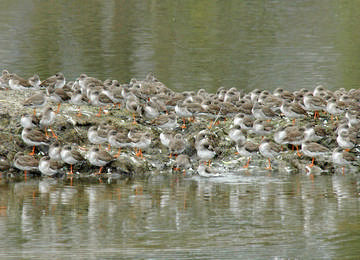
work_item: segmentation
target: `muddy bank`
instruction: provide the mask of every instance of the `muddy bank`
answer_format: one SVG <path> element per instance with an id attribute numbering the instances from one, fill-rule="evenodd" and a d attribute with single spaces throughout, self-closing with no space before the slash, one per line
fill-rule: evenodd
<path id="1" fill-rule="evenodd" d="M 144 151 L 144 158 L 140 158 L 136 156 L 134 150 L 129 148 L 123 149 L 120 156 L 105 167 L 103 177 L 109 176 L 113 173 L 129 176 L 145 176 L 157 174 L 178 174 L 172 170 L 175 162 L 174 158 L 169 158 L 169 150 L 161 145 L 159 137 L 161 130 L 153 126 L 148 122 L 144 121 L 140 116 L 136 118 L 137 124 L 133 124 L 132 114 L 128 112 L 125 108 L 116 106 L 109 106 L 104 112 L 101 117 L 95 116 L 98 112 L 98 108 L 90 105 L 85 105 L 81 107 L 82 116 L 77 116 L 78 108 L 70 104 L 63 103 L 56 117 L 56 121 L 52 127 L 58 137 L 57 141 L 63 144 L 76 144 L 81 147 L 88 148 L 92 146 L 89 142 L 87 135 L 88 129 L 92 126 L 97 126 L 106 124 L 117 130 L 123 129 L 134 131 L 150 131 L 152 142 L 149 148 Z M 20 122 L 21 116 L 25 113 L 31 114 L 34 111 L 21 105 L 24 100 L 36 92 L 32 91 L 1 90 L 0 93 L 0 154 L 11 164 L 16 153 L 20 151 L 30 153 L 32 148 L 24 143 L 21 137 L 22 128 Z M 179 120 L 179 127 L 174 131 L 181 131 L 188 142 L 188 145 L 185 152 L 191 157 L 195 156 L 195 149 L 192 147 L 194 142 L 194 135 L 202 129 L 207 129 L 209 121 L 200 119 L 190 125 L 185 129 L 181 129 Z M 87 177 L 97 170 L 97 167 L 91 166 L 87 161 L 79 165 L 75 165 L 74 168 L 77 177 Z M 225 138 L 219 138 L 223 141 L 218 142 L 218 158 L 224 158 L 229 151 L 221 142 L 226 142 Z M 221 122 L 221 128 L 217 127 L 212 130 L 215 136 L 220 137 L 225 135 L 224 129 L 231 123 L 227 122 Z M 35 158 L 39 159 L 48 152 L 48 146 L 38 146 L 36 150 Z M 24 174 L 12 166 L 8 171 L 11 176 L 16 176 Z M 68 170 L 69 166 L 64 163 L 63 174 Z M 48 132 L 52 143 L 57 140 Z M 117 153 L 117 149 L 111 149 L 110 153 L 113 155 Z M 49 103 L 48 106 L 53 107 L 56 111 L 56 104 Z M 80 150 L 85 157 L 87 152 Z M 37 114 L 41 114 L 41 109 L 38 109 Z M 34 175 L 39 175 L 39 172 L 33 172 Z M 108 148 L 106 143 L 102 148 Z"/>
<path id="2" fill-rule="evenodd" d="M 178 120 L 178 126 L 173 132 L 181 132 L 187 142 L 185 152 L 190 158 L 191 168 L 185 171 L 174 171 L 175 163 L 174 158 L 169 158 L 169 150 L 161 144 L 159 136 L 162 131 L 140 117 L 136 118 L 138 124 L 133 124 L 132 115 L 123 107 L 109 106 L 101 117 L 97 117 L 98 108 L 90 105 L 81 106 L 82 116 L 77 116 L 77 107 L 63 102 L 57 116 L 56 121 L 52 128 L 58 137 L 58 141 L 62 144 L 76 144 L 87 149 L 92 146 L 88 141 L 87 132 L 91 126 L 97 126 L 106 124 L 117 130 L 122 129 L 134 131 L 150 131 L 152 143 L 149 148 L 144 151 L 144 158 L 137 157 L 134 150 L 129 148 L 122 150 L 121 155 L 106 166 L 101 177 L 117 176 L 145 176 L 160 174 L 195 174 L 199 163 L 194 146 L 194 137 L 200 131 L 206 129 L 210 131 L 212 143 L 216 151 L 216 156 L 212 162 L 212 168 L 220 172 L 233 171 L 242 171 L 247 158 L 242 158 L 236 154 L 235 144 L 229 139 L 228 134 L 232 124 L 232 118 L 218 117 L 214 119 L 203 117 L 196 118 L 195 122 L 188 122 L 185 129 L 181 129 L 182 120 Z M 31 91 L 1 90 L 0 95 L 0 154 L 11 164 L 16 153 L 20 151 L 30 152 L 31 148 L 24 143 L 21 137 L 22 128 L 20 124 L 20 118 L 25 113 L 32 113 L 32 109 L 23 107 L 22 102 L 35 92 Z M 310 159 L 305 157 L 300 158 L 290 149 L 286 152 L 282 152 L 281 158 L 272 162 L 276 171 L 287 173 L 307 172 L 306 167 Z M 79 178 L 100 177 L 93 174 L 97 171 L 97 167 L 92 166 L 87 162 L 74 166 L 75 176 Z M 318 168 L 311 169 L 322 174 L 327 174 L 335 172 L 332 163 L 324 161 L 318 161 Z M 266 164 L 265 159 L 260 156 L 253 157 L 249 171 L 263 169 Z M 36 149 L 35 157 L 39 159 L 48 152 L 48 146 L 41 146 Z M 22 176 L 22 172 L 11 167 L 7 172 L 11 176 Z M 261 136 L 250 135 L 247 137 L 257 143 L 261 142 Z M 60 175 L 64 177 L 69 169 L 69 165 L 64 164 Z M 110 149 L 111 155 L 117 154 L 117 149 Z M 212 120 L 217 120 L 210 130 L 209 128 Z M 56 104 L 48 103 L 53 107 L 56 111 Z M 329 131 L 333 131 L 332 126 L 328 125 Z M 57 141 L 50 134 L 52 142 Z M 36 170 L 33 175 L 41 175 Z M 277 124 L 285 124 L 280 120 Z M 86 151 L 81 152 L 86 156 Z M 335 145 L 329 144 L 330 147 Z M 103 149 L 107 148 L 106 144 Z"/>

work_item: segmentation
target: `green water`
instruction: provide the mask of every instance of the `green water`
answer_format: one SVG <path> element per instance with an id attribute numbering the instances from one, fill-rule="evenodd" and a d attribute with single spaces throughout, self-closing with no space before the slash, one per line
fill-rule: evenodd
<path id="1" fill-rule="evenodd" d="M 108 184 L 91 184 L 63 182 L 49 179 L 28 181 L 24 183 L 1 183 L 0 213 L 1 249 L 0 257 L 10 256 L 17 259 L 32 256 L 36 258 L 73 258 L 77 256 L 86 258 L 167 259 L 239 259 L 265 259 L 286 257 L 308 259 L 339 259 L 345 256 L 359 257 L 360 253 L 359 243 L 360 239 L 360 187 L 354 177 L 346 176 L 319 177 L 313 180 L 305 176 L 252 176 L 244 174 L 230 174 L 221 178 L 206 179 L 198 177 L 184 178 L 152 177 L 146 180 L 118 180 Z"/>
<path id="2" fill-rule="evenodd" d="M 59 71 L 63 72 L 69 81 L 84 73 L 101 79 L 112 78 L 127 82 L 133 77 L 141 79 L 151 70 L 169 87 L 178 91 L 203 88 L 214 92 L 219 86 L 234 87 L 248 91 L 254 88 L 273 89 L 280 86 L 288 89 L 311 88 L 320 83 L 331 89 L 344 88 L 348 89 L 360 87 L 360 39 L 359 35 L 360 5 L 359 1 L 194 1 L 102 1 L 98 0 L 76 1 L 3 0 L 0 9 L 0 67 L 25 77 L 38 73 L 42 79 Z M 117 258 L 132 259 L 266 259 L 292 258 L 309 259 L 357 259 L 360 255 L 360 182 L 356 172 L 349 172 L 345 175 L 321 176 L 312 180 L 308 176 L 259 173 L 255 175 L 242 172 L 220 178 L 180 177 L 152 177 L 146 180 L 117 180 L 110 183 L 85 183 L 30 179 L 26 182 L 10 182 L 1 178 L 0 201 L 0 258 L 85 259 Z"/>
<path id="3" fill-rule="evenodd" d="M 212 92 L 220 86 L 241 88 L 247 90 L 255 88 L 273 89 L 279 86 L 292 89 L 311 88 L 320 83 L 332 89 L 343 87 L 348 89 L 360 86 L 359 62 L 360 42 L 358 26 L 360 22 L 360 3 L 356 1 L 239 1 L 235 0 L 221 1 L 190 0 L 186 1 L 77 1 L 3 0 L 0 12 L 0 66 L 28 78 L 34 73 L 38 73 L 42 79 L 61 70 L 68 79 L 73 80 L 83 72 L 102 79 L 114 78 L 126 83 L 133 77 L 143 79 L 148 71 L 153 71 L 162 82 L 177 91 L 204 88 Z"/>

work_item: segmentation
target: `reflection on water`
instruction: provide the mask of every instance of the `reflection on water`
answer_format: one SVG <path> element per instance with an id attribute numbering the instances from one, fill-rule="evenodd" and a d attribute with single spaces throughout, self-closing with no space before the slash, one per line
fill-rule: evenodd
<path id="1" fill-rule="evenodd" d="M 103 79 L 110 77 L 127 83 L 131 77 L 142 78 L 151 70 L 169 87 L 179 91 L 203 88 L 213 92 L 220 86 L 241 88 L 248 91 L 254 88 L 274 89 L 279 86 L 291 89 L 310 88 L 320 83 L 331 89 L 356 87 L 360 86 L 359 33 L 360 14 L 357 1 L 239 1 L 235 0 L 219 1 L 190 0 L 186 1 L 110 1 L 70 1 L 2 0 L 0 11 L 0 66 L 25 77 L 38 73 L 42 79 L 61 70 L 70 81 L 82 73 Z M 74 183 L 74 187 L 57 180 L 32 180 L 25 183 L 0 181 L 0 257 L 29 258 L 74 258 L 78 256 L 90 258 L 122 257 L 126 258 L 203 259 L 265 258 L 274 257 L 329 258 L 358 257 L 360 238 L 359 181 L 348 176 L 318 177 L 313 181 L 303 176 L 247 176 L 239 174 L 230 177 L 209 179 L 197 177 L 185 179 L 153 177 L 147 180 L 122 180 L 109 184 Z"/>
<path id="2" fill-rule="evenodd" d="M 359 187 L 357 182 L 349 176 L 317 177 L 314 182 L 303 176 L 268 176 L 253 178 L 249 176 L 238 175 L 230 178 L 237 179 L 236 183 L 229 183 L 226 179 L 193 177 L 185 179 L 173 177 L 153 177 L 146 180 L 119 180 L 115 183 L 107 184 L 91 184 L 77 183 L 73 186 L 68 186 L 54 179 L 32 180 L 25 183 L 2 183 L 0 201 L 0 227 L 2 256 L 25 257 L 29 255 L 36 257 L 64 257 L 77 256 L 143 258 L 192 258 L 214 258 L 219 259 L 240 257 L 245 258 L 291 257 L 316 258 L 340 258 L 346 255 L 358 256 L 360 252 L 358 245 L 360 241 L 360 218 Z"/>
<path id="3" fill-rule="evenodd" d="M 360 83 L 360 64 L 358 58 L 360 42 L 358 26 L 360 22 L 360 15 L 357 1 L 250 1 L 241 1 L 233 0 L 208 2 L 203 0 L 175 1 L 114 1 L 72 1 L 4 0 L 0 9 L 0 56 L 1 66 L 29 78 L 34 73 L 39 73 L 41 78 L 45 78 L 60 70 L 71 80 L 83 73 L 103 79 L 110 77 L 127 83 L 132 76 L 141 79 L 150 71 L 155 72 L 159 79 L 171 88 L 181 91 L 203 88 L 213 92 L 220 86 L 241 88 L 247 90 L 255 88 L 274 89 L 279 86 L 291 89 L 311 88 L 320 83 L 331 89 L 359 87 Z"/>

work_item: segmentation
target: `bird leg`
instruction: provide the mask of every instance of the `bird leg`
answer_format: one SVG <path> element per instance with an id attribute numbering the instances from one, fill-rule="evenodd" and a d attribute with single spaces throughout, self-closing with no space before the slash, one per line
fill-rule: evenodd
<path id="1" fill-rule="evenodd" d="M 301 157 L 302 155 L 299 151 L 299 147 L 297 144 L 296 147 L 298 157 Z"/>
<path id="2" fill-rule="evenodd" d="M 247 164 L 242 167 L 244 168 L 248 168 L 249 167 L 249 163 L 251 159 L 251 157 L 249 157 L 247 161 Z"/>
<path id="3" fill-rule="evenodd" d="M 35 154 L 35 147 L 34 145 L 31 153 L 28 154 L 32 156 Z"/>
<path id="4" fill-rule="evenodd" d="M 314 164 L 315 158 L 313 156 L 312 161 L 312 163 L 307 166 L 312 167 L 314 166 Z"/>
<path id="5" fill-rule="evenodd" d="M 133 115 L 133 124 L 137 124 L 134 112 Z"/>
<path id="6" fill-rule="evenodd" d="M 100 167 L 99 170 L 100 171 L 96 174 L 100 175 L 103 168 L 104 167 Z"/>
<path id="7" fill-rule="evenodd" d="M 45 135 L 48 139 L 49 137 L 47 133 L 47 128 L 45 127 L 44 129 Z"/>
<path id="8" fill-rule="evenodd" d="M 50 130 L 53 136 L 57 141 L 58 138 L 56 134 L 55 134 L 51 127 L 49 127 Z"/>
<path id="9" fill-rule="evenodd" d="M 138 151 L 136 154 L 137 157 L 139 157 L 143 158 L 143 155 L 140 147 Z"/>
<path id="10" fill-rule="evenodd" d="M 58 103 L 56 114 L 58 114 L 60 110 L 61 103 Z"/>
<path id="11" fill-rule="evenodd" d="M 73 167 L 71 163 L 70 166 L 70 172 L 66 173 L 69 175 L 73 175 Z"/>
<path id="12" fill-rule="evenodd" d="M 268 158 L 269 166 L 265 168 L 268 170 L 271 170 L 272 169 L 271 164 L 270 158 Z"/>
<path id="13" fill-rule="evenodd" d="M 314 113 L 314 119 L 319 118 L 319 113 L 320 112 L 316 111 Z"/>
<path id="14" fill-rule="evenodd" d="M 118 153 L 114 155 L 114 158 L 118 158 L 120 156 L 121 152 L 121 148 L 119 148 L 118 151 Z"/>
<path id="15" fill-rule="evenodd" d="M 27 178 L 27 172 L 28 171 L 24 170 L 24 178 L 25 182 Z"/>
<path id="16" fill-rule="evenodd" d="M 183 124 L 181 127 L 183 129 L 187 128 L 186 127 L 185 118 L 182 118 Z"/>

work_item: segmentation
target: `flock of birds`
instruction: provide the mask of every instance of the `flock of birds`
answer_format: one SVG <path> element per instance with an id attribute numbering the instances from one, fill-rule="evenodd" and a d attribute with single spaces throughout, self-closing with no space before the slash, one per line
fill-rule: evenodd
<path id="1" fill-rule="evenodd" d="M 291 160 L 309 161 L 304 167 L 309 171 L 316 165 L 321 168 L 325 164 L 342 167 L 343 174 L 346 166 L 358 166 L 359 158 L 360 100 L 360 89 L 330 91 L 322 86 L 318 86 L 312 90 L 302 89 L 292 92 L 279 88 L 271 91 L 255 89 L 248 93 L 237 89 L 220 87 L 216 93 L 209 93 L 202 89 L 195 91 L 175 92 L 156 79 L 151 73 L 143 80 L 132 79 L 128 84 L 121 84 L 116 80 L 108 79 L 104 81 L 82 74 L 74 81 L 66 81 L 63 73 L 58 73 L 43 81 L 36 75 L 26 80 L 13 73 L 3 70 L 0 80 L 0 87 L 4 90 L 35 90 L 33 94 L 22 103 L 25 107 L 34 108 L 34 113 L 24 114 L 21 118 L 22 131 L 21 136 L 25 144 L 33 148 L 32 153 L 17 152 L 10 165 L 4 157 L 0 158 L 0 169 L 4 170 L 12 166 L 25 172 L 30 171 L 39 171 L 46 176 L 56 176 L 61 172 L 65 165 L 69 165 L 68 175 L 73 175 L 73 166 L 87 161 L 93 166 L 100 167 L 96 174 L 101 174 L 103 168 L 118 158 L 124 149 L 140 158 L 144 158 L 143 151 L 160 143 L 169 153 L 169 158 L 174 158 L 174 170 L 181 170 L 185 173 L 197 165 L 197 172 L 203 176 L 214 176 L 221 175 L 210 166 L 213 159 L 228 150 L 235 149 L 238 157 L 246 159 L 246 164 L 237 167 L 248 168 L 253 157 L 268 159 L 267 169 L 272 170 L 272 161 L 281 160 L 284 154 L 294 154 Z M 80 109 L 89 106 L 97 106 L 100 112 L 95 116 L 106 118 L 106 112 L 110 109 L 126 110 L 133 116 L 131 125 L 144 124 L 145 128 L 131 128 L 115 126 L 103 123 L 89 127 L 87 135 L 90 146 L 84 147 L 79 145 L 59 142 L 56 134 L 51 127 L 56 121 L 62 103 L 69 103 L 78 107 L 77 117 L 84 116 Z M 39 160 L 34 157 L 36 146 L 48 146 L 46 152 Z M 216 129 L 222 129 L 225 135 L 221 136 L 216 134 Z M 51 108 L 50 103 L 58 104 L 57 112 Z M 152 129 L 158 129 L 155 139 Z M 101 145 L 108 143 L 108 149 L 102 148 Z M 41 109 L 40 113 L 35 109 Z"/>

